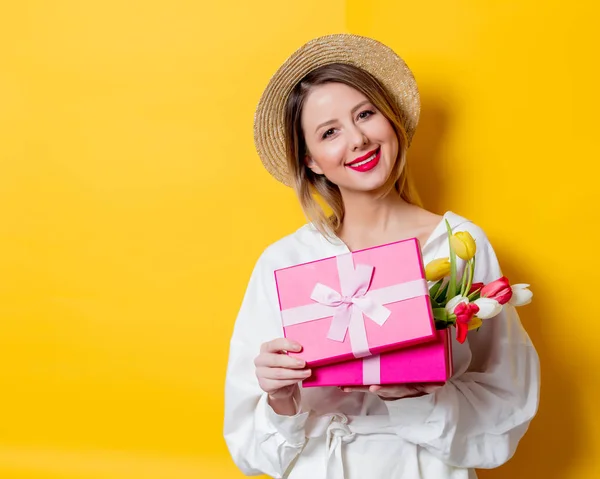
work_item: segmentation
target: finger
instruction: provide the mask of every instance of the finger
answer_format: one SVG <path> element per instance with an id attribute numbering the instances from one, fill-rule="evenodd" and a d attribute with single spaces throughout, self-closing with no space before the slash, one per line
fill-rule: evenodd
<path id="1" fill-rule="evenodd" d="M 302 380 L 307 378 L 312 374 L 310 369 L 297 370 L 293 370 L 284 368 L 277 368 L 265 367 L 263 368 L 258 368 L 256 373 L 259 378 L 282 381 L 291 380 Z"/>
<path id="2" fill-rule="evenodd" d="M 256 367 L 277 367 L 293 369 L 301 369 L 306 367 L 306 362 L 302 359 L 288 356 L 288 355 L 272 353 L 263 353 L 256 357 L 254 362 Z"/>
<path id="3" fill-rule="evenodd" d="M 367 392 L 369 391 L 369 387 L 367 386 L 354 386 L 350 387 L 340 387 L 340 389 L 344 392 Z"/>
<path id="4" fill-rule="evenodd" d="M 369 392 L 377 394 L 381 396 L 385 396 L 390 392 L 389 389 L 390 388 L 374 385 L 369 387 Z"/>
<path id="5" fill-rule="evenodd" d="M 434 392 L 442 387 L 441 385 L 421 385 L 419 388 L 420 391 L 427 393 L 425 394 L 430 394 Z"/>
<path id="6" fill-rule="evenodd" d="M 409 385 L 393 386 L 370 386 L 370 392 L 375 393 L 381 397 L 391 398 L 389 397 L 398 398 L 409 396 L 412 395 L 416 392 L 416 388 Z"/>
<path id="7" fill-rule="evenodd" d="M 403 392 L 412 391 L 414 388 L 410 385 L 389 385 L 385 386 L 377 385 L 370 386 L 370 391 L 373 392 L 389 393 L 390 392 Z"/>
<path id="8" fill-rule="evenodd" d="M 397 387 L 397 386 L 394 387 L 377 385 L 373 385 L 369 387 L 369 391 L 375 393 L 388 393 L 392 390 L 397 390 L 402 389 L 401 387 Z"/>
<path id="9" fill-rule="evenodd" d="M 440 388 L 444 385 L 439 384 L 421 383 L 399 383 L 395 384 L 389 384 L 384 386 L 387 387 L 402 387 L 415 388 L 418 390 L 435 390 Z"/>
<path id="10" fill-rule="evenodd" d="M 282 389 L 299 383 L 299 380 L 295 379 L 285 380 L 261 379 L 260 384 L 261 388 L 266 392 L 272 394 Z"/>
<path id="11" fill-rule="evenodd" d="M 300 344 L 292 340 L 285 338 L 277 338 L 277 339 L 264 343 L 261 347 L 261 352 L 276 353 L 280 353 L 286 351 L 297 352 L 301 352 L 302 348 Z"/>

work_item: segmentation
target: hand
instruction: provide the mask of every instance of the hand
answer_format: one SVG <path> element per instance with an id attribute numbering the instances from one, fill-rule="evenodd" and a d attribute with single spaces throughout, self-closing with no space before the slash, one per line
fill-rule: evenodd
<path id="1" fill-rule="evenodd" d="M 298 387 L 299 382 L 309 377 L 312 372 L 308 369 L 304 369 L 306 365 L 305 361 L 301 359 L 292 357 L 286 354 L 287 351 L 299 352 L 302 348 L 298 343 L 284 338 L 280 338 L 264 343 L 261 347 L 260 353 L 255 359 L 256 374 L 261 389 L 267 393 L 270 399 L 277 400 L 291 398 Z"/>
<path id="2" fill-rule="evenodd" d="M 352 387 L 341 387 L 340 389 L 345 392 L 356 392 L 354 391 L 370 392 L 378 395 L 384 400 L 392 400 L 404 398 L 417 397 L 432 393 L 441 387 L 440 385 L 424 384 L 398 384 L 394 385 L 387 385 L 383 386 L 379 385 Z"/>

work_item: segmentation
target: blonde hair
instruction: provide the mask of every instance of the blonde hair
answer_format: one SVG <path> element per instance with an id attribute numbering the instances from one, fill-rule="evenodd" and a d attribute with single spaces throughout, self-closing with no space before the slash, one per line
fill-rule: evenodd
<path id="1" fill-rule="evenodd" d="M 422 205 L 409 175 L 407 160 L 408 139 L 405 130 L 403 113 L 387 91 L 371 74 L 355 66 L 346 64 L 330 64 L 315 69 L 306 75 L 295 87 L 288 98 L 285 111 L 286 153 L 288 167 L 295 191 L 305 214 L 321 233 L 328 237 L 336 234 L 342 225 L 345 211 L 340 189 L 323 175 L 315 174 L 305 163 L 304 159 L 307 154 L 307 148 L 301 125 L 301 115 L 305 101 L 312 87 L 329 83 L 340 83 L 348 85 L 365 95 L 369 100 L 390 122 L 398 138 L 398 156 L 387 181 L 382 187 L 381 199 L 391 193 L 397 194 L 408 203 Z M 333 212 L 328 216 L 323 208 L 314 196 L 319 195 Z"/>

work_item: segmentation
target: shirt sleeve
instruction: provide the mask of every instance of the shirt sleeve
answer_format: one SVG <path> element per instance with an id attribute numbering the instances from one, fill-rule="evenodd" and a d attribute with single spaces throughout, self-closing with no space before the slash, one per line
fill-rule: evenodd
<path id="1" fill-rule="evenodd" d="M 540 374 L 538 355 L 520 320 L 514 307 L 506 305 L 498 316 L 485 321 L 479 331 L 470 331 L 468 335 L 468 349 L 471 355 L 470 365 L 463 373 L 459 372 L 441 388 L 428 395 L 385 402 L 395 431 L 402 438 L 426 449 L 448 465 L 465 468 L 494 468 L 509 460 L 537 411 L 539 398 Z M 475 282 L 487 283 L 502 276 L 495 252 L 483 232 L 478 232 Z"/>
<path id="2" fill-rule="evenodd" d="M 267 395 L 259 386 L 255 373 L 254 359 L 259 354 L 261 343 L 283 336 L 283 330 L 277 308 L 276 288 L 272 270 L 267 267 L 263 254 L 256 265 L 252 274 L 235 323 L 231 340 L 225 386 L 224 438 L 233 460 L 240 470 L 247 475 L 266 474 L 275 478 L 282 478 L 290 465 L 301 451 L 306 441 L 304 428 L 308 414 L 300 411 L 294 416 L 284 416 L 276 414 L 267 401 Z M 295 398 L 296 404 L 300 403 L 299 398 Z"/>

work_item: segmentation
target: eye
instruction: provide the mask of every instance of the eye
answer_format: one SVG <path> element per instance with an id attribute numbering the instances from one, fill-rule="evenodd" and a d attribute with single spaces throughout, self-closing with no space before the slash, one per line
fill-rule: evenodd
<path id="1" fill-rule="evenodd" d="M 374 111 L 370 110 L 365 110 L 361 112 L 360 112 L 358 116 L 358 119 L 363 119 L 367 118 L 375 113 Z"/>
<path id="2" fill-rule="evenodd" d="M 322 139 L 325 139 L 332 135 L 335 131 L 336 130 L 332 128 L 324 132 L 323 136 L 322 134 Z"/>

